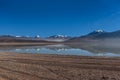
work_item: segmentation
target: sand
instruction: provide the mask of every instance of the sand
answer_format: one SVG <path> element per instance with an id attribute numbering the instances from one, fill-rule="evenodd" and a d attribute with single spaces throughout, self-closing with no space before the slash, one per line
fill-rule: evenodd
<path id="1" fill-rule="evenodd" d="M 1 52 L 0 55 L 0 80 L 120 80 L 120 58 L 114 58 L 92 57 L 74 56 L 56 55 L 38 54 L 23 54 L 6 52 Z"/>

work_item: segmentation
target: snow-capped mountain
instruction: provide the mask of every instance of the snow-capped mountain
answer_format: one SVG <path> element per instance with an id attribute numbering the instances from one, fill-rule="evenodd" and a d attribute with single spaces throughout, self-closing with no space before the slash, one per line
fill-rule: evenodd
<path id="1" fill-rule="evenodd" d="M 35 38 L 40 39 L 40 35 L 36 35 Z"/>
<path id="2" fill-rule="evenodd" d="M 106 39 L 110 40 L 111 39 L 120 39 L 120 30 L 112 32 L 106 32 L 103 30 L 96 30 L 86 35 L 78 37 L 75 37 L 68 40 L 65 42 L 75 42 L 88 41 L 88 42 L 92 40 L 93 41 L 97 40 L 101 40 L 102 42 L 103 38 L 105 40 Z"/>
<path id="3" fill-rule="evenodd" d="M 67 40 L 71 38 L 70 36 L 64 35 L 52 35 L 54 36 L 50 36 L 46 38 L 47 41 L 51 41 L 62 42 Z"/>
<path id="4" fill-rule="evenodd" d="M 72 37 L 65 35 L 54 35 L 52 36 L 47 37 L 47 39 L 57 39 L 55 38 L 60 39 L 67 39 Z"/>
<path id="5" fill-rule="evenodd" d="M 97 36 L 101 35 L 105 33 L 108 33 L 103 30 L 96 30 L 84 36 L 81 37 L 84 37 L 93 38 Z"/>

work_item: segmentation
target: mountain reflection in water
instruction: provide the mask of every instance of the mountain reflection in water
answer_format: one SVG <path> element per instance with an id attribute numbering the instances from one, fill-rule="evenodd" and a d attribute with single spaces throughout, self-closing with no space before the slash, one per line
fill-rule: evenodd
<path id="1" fill-rule="evenodd" d="M 89 56 L 99 56 L 114 57 L 120 57 L 120 47 L 115 47 L 115 48 L 110 46 L 110 47 L 91 45 L 81 45 L 77 44 L 79 45 L 76 44 L 72 45 L 74 44 L 69 45 L 71 44 L 63 45 L 65 44 L 59 44 L 55 45 L 50 45 L 34 46 L 17 46 L 13 47 L 15 46 L 11 47 L 0 47 L 0 52 L 14 52 L 25 53 L 29 53 L 44 54 L 54 54 L 69 55 L 74 55 Z"/>

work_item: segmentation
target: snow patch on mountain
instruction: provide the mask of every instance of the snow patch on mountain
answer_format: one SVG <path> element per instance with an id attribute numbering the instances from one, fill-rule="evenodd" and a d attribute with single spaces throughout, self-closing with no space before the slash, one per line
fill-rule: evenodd
<path id="1" fill-rule="evenodd" d="M 104 32 L 104 30 L 100 29 L 98 30 L 94 31 L 100 33 Z"/>

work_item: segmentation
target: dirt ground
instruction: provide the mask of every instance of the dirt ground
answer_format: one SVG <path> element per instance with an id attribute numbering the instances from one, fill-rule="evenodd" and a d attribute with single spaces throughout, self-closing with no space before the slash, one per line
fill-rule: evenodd
<path id="1" fill-rule="evenodd" d="M 10 53 L 5 53 L 1 52 L 0 55 L 0 80 L 120 80 L 120 58 L 111 58 L 93 57 L 73 56 L 57 55 L 52 55 L 34 54 L 28 54 Z"/>

